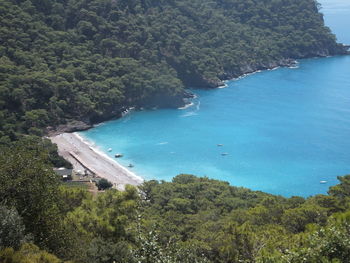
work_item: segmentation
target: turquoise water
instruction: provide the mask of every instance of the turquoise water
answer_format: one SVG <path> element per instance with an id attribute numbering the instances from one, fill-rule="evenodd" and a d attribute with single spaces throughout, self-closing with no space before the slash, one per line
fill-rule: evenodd
<path id="1" fill-rule="evenodd" d="M 170 109 L 135 112 L 129 114 L 123 118 L 105 123 L 81 134 L 97 144 L 99 148 L 111 156 L 118 151 L 125 156 L 119 160 L 126 167 L 130 162 L 136 167 L 130 168 L 145 179 L 171 180 L 176 174 L 187 173 L 229 181 L 232 185 L 241 186 L 287 196 L 296 195 L 307 196 L 319 193 L 326 193 L 329 186 L 337 183 L 336 176 L 350 173 L 350 55 L 327 58 L 302 60 L 297 68 L 285 68 L 257 73 L 235 81 L 230 81 L 227 88 L 211 90 L 194 90 L 198 97 L 193 102 L 193 106 L 182 110 Z M 324 9 L 327 23 L 335 23 L 337 16 L 328 18 L 326 10 L 331 9 Z M 343 31 L 342 37 L 344 43 L 347 36 Z M 107 148 L 112 148 L 113 152 L 108 152 Z M 322 185 L 320 181 L 328 181 Z"/>

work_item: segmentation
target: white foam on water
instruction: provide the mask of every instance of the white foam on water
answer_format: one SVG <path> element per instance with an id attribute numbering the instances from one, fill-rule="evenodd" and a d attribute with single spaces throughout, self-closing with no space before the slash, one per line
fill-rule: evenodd
<path id="1" fill-rule="evenodd" d="M 84 143 L 88 145 L 89 149 L 93 151 L 97 154 L 107 159 L 115 164 L 122 169 L 129 175 L 137 180 L 139 180 L 143 183 L 144 179 L 128 169 L 115 160 L 113 159 L 102 151 L 99 147 L 97 147 L 95 143 L 87 139 L 76 132 L 72 133 Z"/>
<path id="2" fill-rule="evenodd" d="M 195 112 L 188 112 L 182 115 L 180 116 L 183 117 L 189 117 L 199 115 Z"/>
<path id="3" fill-rule="evenodd" d="M 180 110 L 183 110 L 191 107 L 195 104 L 192 102 L 190 103 L 185 105 L 185 106 L 177 108 Z"/>

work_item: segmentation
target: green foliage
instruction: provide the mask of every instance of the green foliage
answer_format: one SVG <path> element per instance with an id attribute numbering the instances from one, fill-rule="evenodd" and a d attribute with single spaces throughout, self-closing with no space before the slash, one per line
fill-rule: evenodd
<path id="1" fill-rule="evenodd" d="M 68 219 L 78 230 L 83 235 L 85 235 L 91 238 L 95 237 L 102 236 L 106 239 L 110 239 L 116 242 L 124 240 L 132 240 L 133 238 L 132 233 L 128 232 L 127 230 L 132 224 L 136 216 L 136 210 L 138 198 L 136 189 L 132 187 L 127 187 L 125 191 L 121 192 L 114 190 L 110 190 L 102 195 L 98 195 L 97 200 L 84 200 L 81 206 L 68 214 Z"/>
<path id="2" fill-rule="evenodd" d="M 64 259 L 71 259 L 77 262 L 115 263 L 178 263 L 271 262 L 348 262 L 350 258 L 350 211 L 343 199 L 350 195 L 346 187 L 348 176 L 340 177 L 341 184 L 330 188 L 330 196 L 319 195 L 305 199 L 299 197 L 285 198 L 243 188 L 234 187 L 225 182 L 187 175 L 179 175 L 170 182 L 149 181 L 144 183 L 139 189 L 129 186 L 123 192 L 111 189 L 99 194 L 94 198 L 86 190 L 77 188 L 67 188 L 58 181 L 52 172 L 47 154 L 37 143 L 29 144 L 1 149 L 0 170 L 0 202 L 7 205 L 0 207 L 0 240 L 2 248 L 0 255 L 0 262 L 63 262 L 47 252 L 52 252 Z M 27 241 L 30 236 L 39 248 L 31 244 L 21 244 Z"/>
<path id="3" fill-rule="evenodd" d="M 61 202 L 60 203 L 61 206 L 60 209 L 65 214 L 74 210 L 82 205 L 83 201 L 91 200 L 92 199 L 92 195 L 88 192 L 87 193 L 86 188 L 71 187 L 67 187 L 67 184 L 63 184 L 65 185 L 59 187 L 60 197 Z"/>
<path id="4" fill-rule="evenodd" d="M 336 185 L 337 186 L 330 187 L 329 191 L 329 195 L 334 196 L 344 201 L 349 200 L 350 196 L 350 175 L 345 175 L 347 176 L 339 177 L 338 178 L 339 182 L 340 180 L 340 184 Z"/>
<path id="5" fill-rule="evenodd" d="M 60 156 L 59 156 L 57 151 L 58 151 L 57 145 L 52 143 L 51 140 L 44 138 L 45 139 L 39 138 L 38 139 L 38 144 L 45 149 L 48 153 L 48 157 L 51 164 L 55 167 L 64 167 L 70 169 L 74 168 L 73 167 L 71 163 L 70 163 Z"/>
<path id="6" fill-rule="evenodd" d="M 119 263 L 132 262 L 133 258 L 131 254 L 131 248 L 135 243 L 137 209 L 139 197 L 137 191 L 134 187 L 126 187 L 126 191 L 122 192 L 112 189 L 107 191 L 103 194 L 98 195 L 96 199 L 84 199 L 81 205 L 68 214 L 65 222 L 78 231 L 79 237 L 86 249 L 82 252 L 81 257 L 84 262 L 92 262 L 96 263 L 111 262 L 115 261 Z"/>
<path id="7" fill-rule="evenodd" d="M 11 147 L 0 147 L 0 202 L 8 207 L 12 207 L 16 209 L 23 222 L 25 229 L 24 233 L 33 236 L 33 241 L 41 247 L 62 256 L 68 256 L 74 247 L 72 244 L 74 235 L 74 231 L 64 224 L 64 211 L 60 192 L 58 187 L 60 183 L 52 168 L 46 151 L 36 143 L 28 141 L 22 141 L 13 144 Z M 22 229 L 18 227 L 18 232 Z"/>
<path id="8" fill-rule="evenodd" d="M 7 205 L 16 207 L 23 219 L 28 231 L 37 233 L 41 237 L 40 239 L 45 240 L 47 236 L 46 230 L 42 229 L 44 217 L 52 217 L 53 215 L 48 214 L 55 206 L 58 201 L 58 194 L 57 190 L 58 184 L 58 180 L 51 168 L 48 164 L 46 154 L 38 149 L 32 148 L 33 145 L 18 145 L 15 147 L 1 149 L 0 160 L 0 176 L 1 180 L 0 191 L 0 200 Z M 29 150 L 23 148 L 31 148 L 33 149 Z M 43 234 L 39 232 L 44 231 Z"/>
<path id="9" fill-rule="evenodd" d="M 326 209 L 321 207 L 313 206 L 307 206 L 303 205 L 297 208 L 290 209 L 283 214 L 282 221 L 283 225 L 290 231 L 294 233 L 298 233 L 304 231 L 307 224 L 316 223 L 321 224 L 325 224 L 327 218 Z"/>
<path id="10" fill-rule="evenodd" d="M 0 262 L 5 263 L 63 263 L 63 261 L 62 261 L 55 256 L 45 251 L 41 250 L 36 246 L 32 244 L 28 243 L 22 245 L 20 249 L 16 251 L 12 248 L 6 248 L 2 250 L 0 250 Z"/>
<path id="11" fill-rule="evenodd" d="M 187 245 L 182 244 L 178 243 L 169 243 L 164 247 L 161 243 L 159 239 L 160 233 L 156 231 L 145 232 L 145 230 L 139 223 L 138 231 L 137 248 L 133 250 L 133 260 L 137 262 L 148 263 L 155 263 L 153 262 L 162 263 L 209 263 L 210 261 L 202 255 L 199 252 L 195 244 Z"/>
<path id="12" fill-rule="evenodd" d="M 0 205 L 0 249 L 8 247 L 16 248 L 17 250 L 21 244 L 30 239 L 30 237 L 25 235 L 25 227 L 23 224 L 22 219 L 19 215 L 15 208 L 8 208 Z"/>
<path id="13" fill-rule="evenodd" d="M 294 238 L 295 241 L 291 243 L 290 249 L 284 251 L 283 254 L 278 254 L 272 257 L 270 256 L 270 261 L 261 261 L 264 262 L 293 262 L 297 263 L 308 262 L 319 262 L 326 263 L 349 262 L 350 258 L 350 214 L 348 212 L 343 214 L 338 214 L 330 218 L 328 223 L 323 227 L 317 226 L 317 225 L 309 227 L 308 231 Z"/>
<path id="14" fill-rule="evenodd" d="M 103 178 L 99 180 L 96 184 L 98 188 L 98 190 L 105 190 L 110 188 L 114 185 L 111 182 L 106 179 Z"/>
<path id="15" fill-rule="evenodd" d="M 224 182 L 186 175 L 178 175 L 171 183 L 154 181 L 146 182 L 141 188 L 144 200 L 142 208 L 142 225 L 146 228 L 145 233 L 157 230 L 157 244 L 158 250 L 175 246 L 189 246 L 193 245 L 197 248 L 192 255 L 202 256 L 211 262 L 346 262 L 350 255 L 348 249 L 348 231 L 347 226 L 344 222 L 350 218 L 348 214 L 341 214 L 342 222 L 338 219 L 337 223 L 328 216 L 337 212 L 344 211 L 344 207 L 339 203 L 339 199 L 332 196 L 325 196 L 319 195 L 306 200 L 300 197 L 284 198 L 242 188 L 233 187 Z M 334 188 L 342 187 L 347 177 L 343 177 L 340 184 Z"/>
<path id="16" fill-rule="evenodd" d="M 130 248 L 130 243 L 129 245 L 127 241 L 112 242 L 103 238 L 94 238 L 91 242 L 87 248 L 86 254 L 86 258 L 85 262 L 90 263 L 107 263 L 111 262 L 120 263 L 137 263 L 134 260 L 134 256 Z"/>
<path id="17" fill-rule="evenodd" d="M 318 11 L 318 4 L 313 0 L 292 1 L 288 0 L 214 0 L 135 1 L 67 0 L 30 0 L 24 1 L 0 0 L 0 143 L 6 143 L 19 138 L 21 134 L 43 135 L 47 126 L 55 126 L 75 120 L 95 122 L 114 117 L 127 107 L 178 106 L 183 103 L 184 87 L 216 87 L 220 80 L 237 76 L 243 73 L 286 63 L 285 59 L 344 53 L 344 48 L 337 44 L 334 37 L 324 25 L 322 16 Z"/>

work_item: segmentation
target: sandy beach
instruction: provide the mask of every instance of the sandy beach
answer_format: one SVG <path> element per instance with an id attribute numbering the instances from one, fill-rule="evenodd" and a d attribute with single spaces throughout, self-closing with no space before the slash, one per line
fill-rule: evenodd
<path id="1" fill-rule="evenodd" d="M 80 171 L 88 170 L 97 176 L 108 180 L 114 184 L 119 190 L 123 190 L 127 184 L 134 185 L 138 185 L 142 183 L 143 179 L 122 166 L 117 162 L 91 145 L 76 133 L 63 133 L 49 138 L 54 143 L 58 145 L 58 153 L 67 160 L 71 162 L 75 170 L 82 170 Z"/>

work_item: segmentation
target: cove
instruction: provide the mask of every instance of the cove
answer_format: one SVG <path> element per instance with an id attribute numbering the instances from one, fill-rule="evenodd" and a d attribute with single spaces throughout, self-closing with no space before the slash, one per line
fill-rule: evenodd
<path id="1" fill-rule="evenodd" d="M 197 97 L 187 109 L 168 109 L 133 112 L 120 119 L 107 122 L 81 134 L 94 143 L 112 157 L 115 152 L 122 152 L 125 156 L 118 160 L 123 165 L 134 164 L 133 171 L 145 179 L 171 180 L 176 174 L 187 173 L 227 181 L 234 185 L 286 196 L 298 195 L 305 196 L 326 192 L 329 186 L 337 183 L 336 177 L 350 172 L 350 118 L 350 55 L 326 58 L 301 60 L 297 68 L 280 68 L 276 70 L 260 72 L 235 81 L 228 81 L 227 88 L 211 90 L 195 90 Z M 108 152 L 107 148 L 112 148 L 114 152 Z M 322 185 L 320 181 L 328 181 Z"/>
<path id="2" fill-rule="evenodd" d="M 326 193 L 329 187 L 337 183 L 336 177 L 350 173 L 350 55 L 337 57 L 301 60 L 297 68 L 282 68 L 258 73 L 227 83 L 227 88 L 211 90 L 193 90 L 197 95 L 192 106 L 185 109 L 169 109 L 133 112 L 118 120 L 107 122 L 81 134 L 111 157 L 118 152 L 123 153 L 124 157 L 118 160 L 122 165 L 127 166 L 131 163 L 135 166 L 130 169 L 147 180 L 153 179 L 170 181 L 177 174 L 188 173 L 226 181 L 235 186 L 242 186 L 284 196 L 300 195 L 305 197 L 316 194 Z M 350 24 L 350 3 L 346 0 L 320 0 L 326 24 L 331 27 L 340 42 L 350 44 L 350 35 L 348 31 Z M 113 152 L 108 152 L 108 148 L 112 148 Z M 324 185 L 319 181 L 328 181 Z"/>

